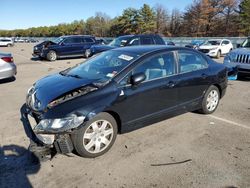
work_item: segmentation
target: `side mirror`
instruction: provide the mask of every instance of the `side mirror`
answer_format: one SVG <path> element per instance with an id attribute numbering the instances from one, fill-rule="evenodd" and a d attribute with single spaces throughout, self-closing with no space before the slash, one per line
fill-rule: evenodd
<path id="1" fill-rule="evenodd" d="M 241 46 L 241 44 L 237 44 L 237 48 L 240 48 Z"/>
<path id="2" fill-rule="evenodd" d="M 130 79 L 130 83 L 135 86 L 137 86 L 138 85 L 146 79 L 146 75 L 143 73 L 139 73 L 132 75 Z"/>
<path id="3" fill-rule="evenodd" d="M 60 45 L 63 46 L 65 45 L 64 42 L 61 42 Z"/>
<path id="4" fill-rule="evenodd" d="M 227 44 L 222 43 L 222 46 L 225 46 Z"/>
<path id="5" fill-rule="evenodd" d="M 127 41 L 123 40 L 122 40 L 120 44 L 121 47 L 125 46 Z"/>

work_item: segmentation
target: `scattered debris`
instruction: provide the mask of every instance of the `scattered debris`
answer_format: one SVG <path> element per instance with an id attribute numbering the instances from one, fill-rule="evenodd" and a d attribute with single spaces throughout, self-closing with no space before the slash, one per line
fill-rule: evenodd
<path id="1" fill-rule="evenodd" d="M 126 150 L 128 148 L 126 144 L 125 146 Z"/>
<path id="2" fill-rule="evenodd" d="M 156 164 L 151 164 L 151 166 L 165 166 L 169 165 L 182 164 L 193 160 L 191 159 L 186 160 L 177 162 L 170 163 Z"/>
<path id="3" fill-rule="evenodd" d="M 211 122 L 208 124 L 213 125 L 215 124 L 215 122 Z"/>

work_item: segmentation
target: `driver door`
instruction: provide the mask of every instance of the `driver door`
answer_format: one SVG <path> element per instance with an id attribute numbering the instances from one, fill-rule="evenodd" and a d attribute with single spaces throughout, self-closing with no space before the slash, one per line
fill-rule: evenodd
<path id="1" fill-rule="evenodd" d="M 119 114 L 121 118 L 123 124 L 131 127 L 143 126 L 146 121 L 153 119 L 165 114 L 173 109 L 177 106 L 177 98 L 178 94 L 175 85 L 177 82 L 176 68 L 176 64 L 174 52 L 167 52 L 149 57 L 134 68 L 128 75 L 120 84 L 121 92 L 120 96 L 115 105 L 115 109 Z M 147 79 L 137 86 L 130 85 L 130 76 L 137 73 L 144 73 Z"/>

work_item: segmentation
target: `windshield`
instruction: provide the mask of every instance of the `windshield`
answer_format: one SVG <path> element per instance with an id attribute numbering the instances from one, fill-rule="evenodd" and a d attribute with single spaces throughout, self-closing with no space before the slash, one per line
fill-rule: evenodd
<path id="1" fill-rule="evenodd" d="M 86 79 L 90 79 L 97 80 L 101 82 L 105 82 L 111 79 L 115 76 L 123 69 L 128 65 L 136 58 L 139 56 L 139 55 L 128 52 L 114 51 L 106 51 L 108 52 L 104 52 L 99 55 L 88 60 L 75 67 L 66 70 L 61 72 L 62 75 L 75 77 L 81 79 L 85 78 Z"/>
<path id="2" fill-rule="evenodd" d="M 250 38 L 246 39 L 242 44 L 242 47 L 245 48 L 250 48 Z"/>
<path id="3" fill-rule="evenodd" d="M 57 38 L 52 40 L 52 42 L 56 43 L 57 44 L 58 44 L 65 38 L 61 37 L 59 37 Z"/>
<path id="4" fill-rule="evenodd" d="M 213 45 L 217 46 L 215 45 L 220 45 L 221 41 L 219 40 L 211 40 L 207 41 L 203 44 L 206 45 L 210 45 L 215 46 Z"/>
<path id="5" fill-rule="evenodd" d="M 132 37 L 128 36 L 123 36 L 121 37 L 115 38 L 114 40 L 109 43 L 109 46 L 119 47 L 123 45 L 121 44 L 124 44 Z"/>

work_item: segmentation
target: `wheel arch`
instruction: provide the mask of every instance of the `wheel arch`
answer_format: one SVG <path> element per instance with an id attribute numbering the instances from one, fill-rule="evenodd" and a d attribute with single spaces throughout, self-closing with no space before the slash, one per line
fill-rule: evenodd
<path id="1" fill-rule="evenodd" d="M 213 84 L 213 86 L 217 87 L 219 91 L 220 97 L 221 99 L 222 93 L 222 89 L 220 85 L 218 84 Z M 212 86 L 212 85 L 211 84 L 211 86 Z"/>

